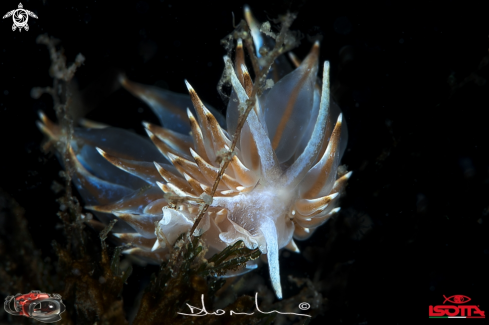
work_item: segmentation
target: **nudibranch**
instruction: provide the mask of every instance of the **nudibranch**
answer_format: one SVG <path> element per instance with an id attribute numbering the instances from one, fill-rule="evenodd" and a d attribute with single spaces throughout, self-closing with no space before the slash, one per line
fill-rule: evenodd
<path id="1" fill-rule="evenodd" d="M 112 232 L 124 243 L 133 244 L 125 253 L 139 256 L 155 261 L 167 260 L 171 247 L 179 235 L 190 230 L 196 218 L 200 205 L 204 202 L 210 205 L 194 234 L 200 235 L 209 248 L 208 254 L 215 253 L 241 240 L 251 249 L 259 248 L 268 261 L 271 282 L 278 298 L 282 298 L 279 264 L 279 250 L 283 248 L 299 253 L 295 240 L 304 240 L 336 213 L 339 197 L 351 174 L 338 167 L 347 143 L 347 129 L 340 109 L 330 98 L 329 61 L 324 62 L 322 82 L 317 78 L 319 55 L 319 42 L 314 43 L 310 52 L 302 62 L 291 56 L 295 69 L 291 68 L 285 57 L 278 57 L 268 75 L 274 81 L 258 96 L 240 132 L 240 138 L 234 151 L 229 150 L 238 125 L 238 121 L 252 94 L 253 82 L 245 65 L 243 42 L 238 38 L 234 62 L 228 57 L 224 56 L 225 74 L 233 87 L 225 117 L 201 100 L 189 82 L 185 81 L 190 95 L 179 94 L 152 86 L 141 85 L 121 76 L 120 81 L 123 87 L 146 103 L 158 117 L 163 127 L 149 123 L 143 123 L 150 140 L 129 131 L 91 122 L 82 123 L 84 127 L 75 128 L 70 141 L 62 129 L 41 113 L 40 129 L 53 140 L 69 142 L 70 163 L 74 170 L 73 181 L 89 209 L 104 223 L 116 217 L 118 221 Z M 245 12 L 258 58 L 262 45 L 273 40 L 260 33 L 260 27 L 247 8 Z M 213 197 L 210 191 L 219 172 L 219 158 L 227 157 L 229 163 Z M 256 261 L 247 262 L 245 271 L 256 268 Z"/>

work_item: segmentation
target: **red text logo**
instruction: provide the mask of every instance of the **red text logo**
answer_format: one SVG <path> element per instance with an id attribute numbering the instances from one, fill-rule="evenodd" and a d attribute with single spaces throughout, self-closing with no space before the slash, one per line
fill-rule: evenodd
<path id="1" fill-rule="evenodd" d="M 454 295 L 449 297 L 443 296 L 445 299 L 443 305 L 429 306 L 429 317 L 432 318 L 485 318 L 485 312 L 479 308 L 479 305 L 459 305 L 464 304 L 472 300 L 472 299 L 466 296 L 462 295 Z M 458 304 L 456 305 L 445 305 L 445 303 Z"/>

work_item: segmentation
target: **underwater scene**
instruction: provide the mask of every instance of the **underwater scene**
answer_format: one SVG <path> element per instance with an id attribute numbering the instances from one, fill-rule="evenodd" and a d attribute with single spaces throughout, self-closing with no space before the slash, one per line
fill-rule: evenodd
<path id="1" fill-rule="evenodd" d="M 0 311 L 0 324 L 363 324 L 410 324 L 432 318 L 478 318 L 482 323 L 489 306 L 487 274 L 489 254 L 489 135 L 485 116 L 488 106 L 489 25 L 482 9 L 460 2 L 403 3 L 388 1 L 280 1 L 216 2 L 141 0 L 128 3 L 91 1 L 44 1 L 2 4 L 0 67 L 0 126 L 2 150 L 0 186 L 0 292 L 5 306 Z"/>

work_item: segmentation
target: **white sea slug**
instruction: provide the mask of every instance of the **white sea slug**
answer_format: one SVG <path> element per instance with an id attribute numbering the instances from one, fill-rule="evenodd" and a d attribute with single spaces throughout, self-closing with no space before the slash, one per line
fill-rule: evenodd
<path id="1" fill-rule="evenodd" d="M 234 65 L 228 57 L 224 57 L 226 71 L 233 87 L 225 118 L 214 109 L 202 102 L 190 84 L 186 82 L 190 96 L 132 82 L 122 76 L 120 81 L 124 87 L 149 105 L 165 127 L 144 123 L 148 135 L 152 142 L 134 133 L 120 129 L 90 124 L 91 128 L 76 128 L 70 144 L 74 170 L 73 181 L 88 206 L 103 223 L 113 218 L 120 219 L 113 231 L 121 241 L 135 245 L 127 253 L 158 261 L 168 258 L 169 248 L 180 234 L 190 230 L 203 201 L 211 205 L 197 230 L 209 248 L 208 254 L 213 254 L 241 239 L 249 249 L 259 248 L 267 257 L 272 284 L 278 298 L 282 298 L 279 264 L 279 250 L 283 248 L 298 252 L 294 239 L 301 240 L 309 238 L 315 229 L 336 213 L 339 196 L 352 172 L 338 175 L 338 166 L 347 142 L 346 126 L 339 108 L 330 98 L 329 62 L 324 62 L 322 83 L 317 79 L 319 43 L 314 44 L 308 56 L 292 70 L 284 57 L 279 57 L 269 75 L 273 80 L 273 86 L 259 96 L 244 125 L 235 152 L 220 182 L 213 199 L 209 192 L 219 172 L 218 157 L 229 150 L 240 116 L 252 91 L 253 83 L 245 65 L 242 42 L 238 39 Z M 51 138 L 60 141 L 66 141 L 64 131 L 41 114 L 40 129 Z M 257 52 L 267 39 L 259 33 L 258 25 L 247 10 L 247 17 Z M 255 262 L 247 262 L 246 271 L 255 268 Z M 174 202 L 169 196 L 181 198 Z"/>

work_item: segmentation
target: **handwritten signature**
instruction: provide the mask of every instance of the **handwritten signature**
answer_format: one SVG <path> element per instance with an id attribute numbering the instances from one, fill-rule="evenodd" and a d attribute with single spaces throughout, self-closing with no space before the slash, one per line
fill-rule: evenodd
<path id="1" fill-rule="evenodd" d="M 226 311 L 222 309 L 218 309 L 214 312 L 207 312 L 204 302 L 204 294 L 201 295 L 202 308 L 195 307 L 187 303 L 186 305 L 189 307 L 191 314 L 177 312 L 181 315 L 199 317 L 209 315 L 213 315 L 220 316 L 226 314 Z M 280 312 L 276 310 L 268 311 L 269 312 L 260 310 L 258 303 L 258 292 L 255 295 L 255 305 L 257 312 L 264 314 L 278 313 L 284 315 L 293 315 L 311 317 L 310 315 L 304 314 L 292 313 L 284 312 Z M 242 312 L 242 313 L 232 310 L 228 313 L 231 315 L 254 315 L 255 312 L 250 313 L 246 313 Z M 299 305 L 299 309 L 304 310 L 308 310 L 310 307 L 309 303 L 303 302 Z"/>

